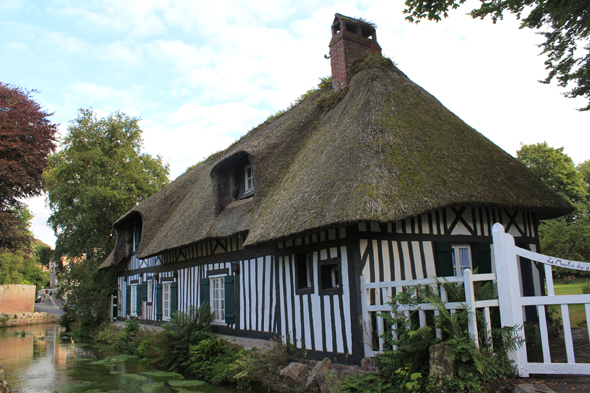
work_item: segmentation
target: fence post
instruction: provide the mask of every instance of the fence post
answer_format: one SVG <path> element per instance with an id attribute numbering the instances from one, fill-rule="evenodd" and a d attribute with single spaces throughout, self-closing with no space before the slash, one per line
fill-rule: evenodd
<path id="1" fill-rule="evenodd" d="M 525 365 L 527 356 L 524 341 L 523 312 L 520 298 L 521 298 L 517 257 L 514 249 L 515 247 L 514 239 L 510 234 L 505 234 L 503 226 L 496 222 L 493 227 L 493 241 L 494 263 L 497 280 L 497 285 L 498 297 L 501 320 L 501 325 L 509 327 L 514 326 L 518 327 L 516 333 L 523 343 L 521 347 L 508 353 L 509 359 L 514 362 L 521 377 L 528 377 L 529 375 Z"/>
<path id="2" fill-rule="evenodd" d="M 477 324 L 475 304 L 474 290 L 473 286 L 472 273 L 470 269 L 466 269 L 463 274 L 464 282 L 464 287 L 466 303 L 468 310 L 468 331 L 471 339 L 475 344 L 477 348 L 479 348 L 479 344 Z"/>
<path id="3" fill-rule="evenodd" d="M 374 355 L 372 343 L 372 336 L 371 319 L 369 314 L 368 309 L 369 304 L 367 295 L 366 282 L 365 278 L 361 276 L 360 280 L 361 282 L 361 295 L 362 317 L 362 331 L 364 348 L 364 352 L 365 358 L 373 357 Z"/>

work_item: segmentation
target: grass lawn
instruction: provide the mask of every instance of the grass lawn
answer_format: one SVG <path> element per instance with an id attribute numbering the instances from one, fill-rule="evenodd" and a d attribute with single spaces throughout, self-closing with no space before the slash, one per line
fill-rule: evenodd
<path id="1" fill-rule="evenodd" d="M 562 278 L 554 278 L 554 287 L 556 296 L 557 295 L 582 294 L 582 285 L 587 282 L 584 276 L 583 278 L 576 278 L 573 283 L 565 284 L 564 279 Z M 570 321 L 572 327 L 586 327 L 586 318 L 584 305 L 569 305 Z M 561 306 L 552 306 L 549 308 L 557 311 L 557 316 L 561 318 Z"/>

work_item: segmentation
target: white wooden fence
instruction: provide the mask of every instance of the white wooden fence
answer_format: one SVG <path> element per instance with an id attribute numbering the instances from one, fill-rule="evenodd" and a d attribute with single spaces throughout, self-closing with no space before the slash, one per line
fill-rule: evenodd
<path id="1" fill-rule="evenodd" d="M 376 332 L 379 337 L 378 348 L 373 348 L 372 332 L 374 331 L 372 324 L 373 319 L 372 314 L 380 314 L 386 312 L 391 312 L 391 308 L 386 302 L 394 295 L 402 291 L 404 287 L 420 286 L 434 286 L 443 301 L 447 310 L 456 310 L 466 308 L 470 310 L 483 309 L 483 315 L 487 328 L 486 337 L 491 338 L 490 321 L 490 307 L 499 307 L 498 299 L 475 301 L 473 282 L 496 280 L 495 273 L 473 275 L 470 269 L 466 269 L 462 277 L 453 276 L 413 280 L 394 281 L 373 283 L 366 283 L 365 279 L 361 276 L 361 301 L 363 305 L 363 323 L 365 356 L 370 357 L 384 350 L 384 343 L 383 334 L 385 330 L 385 325 L 382 317 L 376 317 Z M 397 310 L 404 312 L 408 315 L 412 311 L 418 310 L 420 327 L 427 325 L 426 311 L 433 311 L 436 316 L 439 311 L 430 303 L 420 303 L 412 306 L 400 305 Z M 466 302 L 447 302 L 447 295 L 443 283 L 464 283 Z M 470 313 L 468 319 L 468 332 L 479 347 L 477 322 L 475 313 Z M 378 304 L 371 304 L 371 299 L 379 299 Z M 440 332 L 436 331 L 437 337 L 440 337 Z"/>
<path id="2" fill-rule="evenodd" d="M 587 322 L 590 315 L 590 295 L 569 295 L 555 296 L 551 266 L 557 266 L 577 270 L 590 271 L 590 263 L 572 261 L 550 257 L 516 247 L 513 236 L 505 233 L 502 224 L 495 223 L 493 229 L 493 250 L 495 273 L 473 275 L 469 269 L 465 271 L 463 277 L 443 277 L 413 280 L 368 283 L 361 276 L 361 294 L 365 357 L 370 357 L 385 350 L 383 336 L 385 329 L 383 318 L 373 316 L 386 312 L 391 312 L 391 307 L 386 303 L 390 298 L 407 287 L 419 285 L 426 286 L 436 286 L 443 301 L 448 300 L 444 288 L 440 283 L 464 283 L 466 302 L 448 302 L 445 307 L 449 310 L 468 308 L 471 312 L 468 321 L 468 330 L 475 343 L 479 346 L 475 309 L 482 309 L 487 331 L 485 336 L 490 339 L 490 307 L 499 307 L 502 326 L 518 326 L 517 334 L 524 342 L 524 306 L 537 306 L 543 358 L 543 363 L 528 362 L 526 345 L 522 345 L 518 350 L 509 353 L 509 357 L 514 363 L 521 377 L 527 377 L 531 374 L 583 374 L 590 375 L 590 363 L 576 363 L 569 314 L 569 304 L 584 304 Z M 567 358 L 567 363 L 552 363 L 551 358 L 545 308 L 550 305 L 560 305 Z M 544 264 L 547 296 L 523 296 L 522 292 L 518 257 Z M 497 283 L 498 299 L 479 301 L 474 300 L 473 282 L 491 280 Z M 410 306 L 402 305 L 397 309 L 407 314 L 418 309 L 420 327 L 427 324 L 426 311 L 433 310 L 436 316 L 437 311 L 429 302 Z M 373 331 L 379 336 L 377 348 L 373 346 Z M 590 337 L 590 324 L 588 324 L 588 332 Z"/>
<path id="3" fill-rule="evenodd" d="M 495 223 L 493 229 L 493 241 L 494 263 L 496 268 L 501 320 L 502 326 L 519 326 L 518 334 L 524 339 L 524 306 L 537 306 L 543 356 L 543 363 L 528 362 L 526 345 L 521 346 L 517 351 L 509 353 L 510 359 L 514 361 L 520 376 L 527 377 L 531 374 L 590 374 L 590 363 L 576 363 L 569 314 L 569 304 L 585 304 L 586 321 L 590 315 L 590 295 L 586 294 L 555 296 L 551 266 L 557 266 L 577 270 L 590 271 L 590 263 L 571 261 L 547 256 L 516 247 L 513 236 L 505 233 L 502 225 Z M 520 285 L 518 257 L 524 258 L 544 264 L 545 279 L 547 292 L 547 296 L 522 296 L 522 291 Z M 552 363 L 550 352 L 546 315 L 546 307 L 550 305 L 559 305 L 561 309 L 565 345 L 567 356 L 567 363 Z"/>

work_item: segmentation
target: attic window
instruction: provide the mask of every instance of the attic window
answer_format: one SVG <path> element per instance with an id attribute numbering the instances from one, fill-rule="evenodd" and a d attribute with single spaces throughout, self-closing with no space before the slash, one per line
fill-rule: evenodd
<path id="1" fill-rule="evenodd" d="M 215 210 L 217 215 L 227 206 L 234 202 L 248 198 L 253 197 L 255 193 L 257 183 L 256 176 L 256 165 L 253 158 L 246 152 L 242 151 L 225 158 L 216 165 L 214 167 L 211 172 L 212 184 L 215 197 Z"/>
<path id="2" fill-rule="evenodd" d="M 356 33 L 356 26 L 353 24 L 349 23 L 345 23 L 346 29 L 348 31 L 354 33 Z"/>
<path id="3" fill-rule="evenodd" d="M 245 193 L 253 192 L 254 191 L 253 172 L 251 164 L 244 167 L 245 182 L 244 180 L 245 186 Z"/>

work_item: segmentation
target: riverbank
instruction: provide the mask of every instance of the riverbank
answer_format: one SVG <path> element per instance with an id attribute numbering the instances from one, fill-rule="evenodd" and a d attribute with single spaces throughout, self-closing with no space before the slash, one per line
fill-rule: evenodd
<path id="1" fill-rule="evenodd" d="M 4 313 L 0 314 L 0 327 L 9 327 L 30 325 L 39 324 L 44 324 L 59 323 L 59 316 L 43 312 L 34 312 L 32 313 L 9 313 L 11 314 Z"/>

